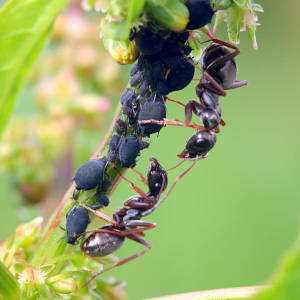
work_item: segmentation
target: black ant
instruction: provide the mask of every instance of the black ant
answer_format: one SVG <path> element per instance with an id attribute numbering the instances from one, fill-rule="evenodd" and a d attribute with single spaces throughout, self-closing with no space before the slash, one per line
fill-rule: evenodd
<path id="1" fill-rule="evenodd" d="M 247 84 L 247 81 L 243 80 L 240 81 L 236 80 L 237 68 L 234 58 L 240 54 L 240 49 L 234 45 L 218 39 L 208 32 L 211 43 L 204 51 L 201 60 L 202 77 L 196 87 L 196 91 L 199 101 L 192 100 L 185 104 L 178 101 L 166 98 L 170 101 L 174 102 L 184 107 L 185 111 L 185 123 L 178 120 L 163 120 L 159 121 L 151 119 L 139 121 L 140 125 L 145 124 L 172 125 L 190 127 L 196 129 L 197 133 L 190 138 L 187 143 L 184 151 L 178 155 L 179 158 L 186 159 L 195 159 L 204 158 L 216 143 L 216 134 L 219 130 L 219 125 L 225 125 L 225 123 L 221 118 L 221 110 L 219 104 L 219 96 L 226 96 L 226 90 L 238 88 Z M 191 123 L 193 113 L 202 119 L 203 126 Z M 233 53 L 230 49 L 234 49 Z"/>
<path id="2" fill-rule="evenodd" d="M 211 112 L 209 117 L 204 118 L 205 110 L 215 111 L 215 114 L 220 115 L 220 110 L 218 106 L 219 96 L 226 96 L 226 90 L 239 88 L 247 84 L 247 80 L 236 80 L 237 68 L 234 58 L 240 54 L 240 49 L 236 46 L 230 43 L 218 39 L 209 33 L 208 33 L 212 43 L 204 51 L 201 59 L 202 77 L 196 87 L 196 93 L 199 99 L 199 102 L 191 100 L 185 106 L 185 117 L 186 115 L 185 123 L 189 125 L 193 113 L 202 118 L 207 120 L 203 122 L 206 129 L 212 129 L 218 126 L 210 126 L 210 119 L 218 119 L 218 117 L 213 117 Z M 233 53 L 228 49 L 234 49 Z M 212 121 L 213 124 L 218 122 Z"/>
<path id="3" fill-rule="evenodd" d="M 162 199 L 160 196 L 165 191 L 168 184 L 168 177 L 167 172 L 155 158 L 150 158 L 150 164 L 146 179 L 143 175 L 136 171 L 139 175 L 144 183 L 147 183 L 149 191 L 145 193 L 137 186 L 133 182 L 121 175 L 121 177 L 131 184 L 131 188 L 139 195 L 131 197 L 124 203 L 123 207 L 115 212 L 112 219 L 100 211 L 94 211 L 89 207 L 82 204 L 83 207 L 93 213 L 101 219 L 106 221 L 108 224 L 96 230 L 92 231 L 88 237 L 84 239 L 81 245 L 81 249 L 84 254 L 93 257 L 102 257 L 113 253 L 122 246 L 126 238 L 134 241 L 144 246 L 145 249 L 115 263 L 110 267 L 99 272 L 90 279 L 87 284 L 96 277 L 106 271 L 125 264 L 145 254 L 151 247 L 150 243 L 144 239 L 145 231 L 155 228 L 157 224 L 142 220 L 141 219 L 155 211 L 167 197 L 173 189 L 178 181 L 186 175 L 194 166 L 195 162 L 177 177 Z"/>

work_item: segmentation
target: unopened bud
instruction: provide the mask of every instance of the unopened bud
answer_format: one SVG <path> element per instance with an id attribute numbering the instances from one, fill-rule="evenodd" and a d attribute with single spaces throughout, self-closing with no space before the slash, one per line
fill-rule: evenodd
<path id="1" fill-rule="evenodd" d="M 77 288 L 77 286 L 75 281 L 73 278 L 67 277 L 63 274 L 55 276 L 54 276 L 48 279 L 47 280 L 47 284 L 51 286 L 51 288 L 55 290 L 57 293 L 66 294 L 74 292 Z"/>
<path id="2" fill-rule="evenodd" d="M 22 247 L 27 247 L 31 245 L 39 236 L 41 232 L 42 225 L 43 219 L 42 217 L 38 217 L 27 223 L 19 225 L 16 230 L 16 235 L 15 235 L 18 245 Z"/>
<path id="3" fill-rule="evenodd" d="M 163 26 L 172 31 L 178 32 L 183 31 L 186 27 L 189 20 L 189 12 L 187 8 L 182 1 L 178 0 L 170 0 L 164 1 L 148 0 L 146 7 L 147 12 L 159 23 Z"/>
<path id="4" fill-rule="evenodd" d="M 104 39 L 103 42 L 105 47 L 109 52 L 110 54 L 118 63 L 123 64 L 130 64 L 134 62 L 137 59 L 138 55 L 138 51 L 136 45 L 134 41 L 127 42 L 109 39 Z"/>

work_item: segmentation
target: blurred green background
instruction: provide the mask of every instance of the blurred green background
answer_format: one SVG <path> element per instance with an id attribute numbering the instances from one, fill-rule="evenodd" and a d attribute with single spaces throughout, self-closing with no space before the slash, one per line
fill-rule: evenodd
<path id="1" fill-rule="evenodd" d="M 249 40 L 244 36 L 241 44 L 242 53 L 238 59 L 239 71 L 239 79 L 249 79 L 249 87 L 230 92 L 227 98 L 222 99 L 223 115 L 227 125 L 219 136 L 217 145 L 206 160 L 198 163 L 191 174 L 182 181 L 162 207 L 150 219 L 157 223 L 157 229 L 146 235 L 153 247 L 150 253 L 120 269 L 108 274 L 126 280 L 128 287 L 129 299 L 139 299 L 167 294 L 197 290 L 258 284 L 267 279 L 276 266 L 278 259 L 296 239 L 299 227 L 300 206 L 299 177 L 300 165 L 298 154 L 300 150 L 299 131 L 300 94 L 299 59 L 300 45 L 298 29 L 300 25 L 298 14 L 300 4 L 296 1 L 260 1 L 266 12 L 260 16 L 261 27 L 258 32 L 259 51 L 251 50 Z M 149 156 L 155 156 L 167 167 L 176 164 L 176 153 L 182 150 L 186 140 L 192 133 L 190 129 L 168 128 L 162 131 L 158 138 L 153 137 L 150 149 L 144 151 L 138 166 L 142 172 L 146 167 Z M 15 225 L 25 218 L 16 193 L 10 188 L 7 177 L 0 179 L 1 200 L 0 205 L 0 237 L 4 238 L 7 234 L 13 231 Z M 132 191 L 123 183 L 113 197 L 113 207 L 118 207 Z M 186 91 L 172 96 L 183 101 L 194 98 L 194 89 L 192 87 Z M 117 254 L 122 257 L 140 249 L 129 241 L 127 245 Z M 182 111 L 169 103 L 168 116 L 182 118 Z M 27 214 L 36 214 L 27 210 Z"/>

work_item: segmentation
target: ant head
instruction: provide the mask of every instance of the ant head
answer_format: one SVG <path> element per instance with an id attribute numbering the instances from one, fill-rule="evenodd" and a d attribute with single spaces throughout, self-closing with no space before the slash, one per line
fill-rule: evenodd
<path id="1" fill-rule="evenodd" d="M 168 178 L 167 173 L 158 161 L 158 160 L 154 158 L 150 158 L 150 163 L 148 172 L 147 176 L 149 191 L 149 195 L 155 197 L 162 193 L 166 188 L 168 183 Z"/>

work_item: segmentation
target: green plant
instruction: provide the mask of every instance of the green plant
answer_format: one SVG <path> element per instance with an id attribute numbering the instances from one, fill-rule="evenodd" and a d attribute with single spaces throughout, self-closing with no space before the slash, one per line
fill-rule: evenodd
<path id="1" fill-rule="evenodd" d="M 69 190 L 45 230 L 41 232 L 41 223 L 39 219 L 18 228 L 14 237 L 6 241 L 2 246 L 2 260 L 12 273 L 18 274 L 19 285 L 23 297 L 47 297 L 50 291 L 59 295 L 78 291 L 74 297 L 83 297 L 87 291 L 87 287 L 77 290 L 78 285 L 83 284 L 95 267 L 99 268 L 99 264 L 92 261 L 82 256 L 78 249 L 67 245 L 64 239 L 64 233 L 58 226 L 64 224 L 64 218 L 67 212 L 74 204 L 72 196 L 75 189 L 74 184 Z M 121 63 L 128 63 L 133 61 L 136 57 L 137 52 L 134 43 L 128 39 L 133 22 L 140 24 L 146 21 L 140 15 L 144 8 L 141 1 L 112 1 L 102 25 L 102 34 L 105 45 L 114 58 Z M 256 47 L 255 33 L 256 23 L 254 11 L 261 10 L 258 6 L 254 6 L 252 1 L 214 1 L 215 6 L 226 10 L 218 12 L 217 20 L 223 19 L 228 22 L 229 36 L 231 40 L 237 41 L 241 27 L 247 27 L 255 47 Z M 146 1 L 145 9 L 161 26 L 171 30 L 178 31 L 182 29 L 188 20 L 185 9 L 179 12 L 182 3 L 178 1 L 178 7 L 168 1 Z M 285 272 L 273 289 L 268 290 L 257 297 L 269 297 L 287 297 L 286 286 L 294 287 L 294 283 L 297 279 L 297 255 L 293 255 Z M 0 275 L 7 284 L 2 291 L 3 295 L 8 298 L 18 297 L 18 284 L 2 264 L 2 271 Z M 118 165 L 117 170 L 113 168 L 109 169 L 109 176 L 112 182 L 112 187 L 115 187 L 118 181 L 118 172 L 123 171 L 123 167 Z M 99 294 L 104 295 L 108 289 L 114 287 L 113 283 L 105 285 L 103 280 L 98 278 L 96 284 Z M 196 32 L 191 41 L 196 53 L 201 50 L 201 32 Z M 94 156 L 101 156 L 109 141 L 114 128 L 112 127 L 102 145 L 98 148 Z M 165 15 L 174 8 L 175 12 L 169 19 L 158 14 L 161 8 L 165 8 Z M 3 8 L 2 16 L 13 6 L 12 1 Z M 20 24 L 16 22 L 12 28 L 5 27 L 6 33 L 16 27 L 21 28 Z M 81 193 L 79 201 L 84 201 L 85 196 L 89 197 L 88 193 Z M 296 299 L 298 292 L 297 287 L 293 293 L 290 299 Z M 120 116 L 120 107 L 116 114 L 115 121 Z M 110 261 L 99 260 L 104 266 Z M 179 16 L 173 20 L 173 15 Z M 23 59 L 29 54 L 25 53 Z M 9 53 L 8 49 L 4 53 Z M 81 268 L 85 268 L 83 273 Z"/>

